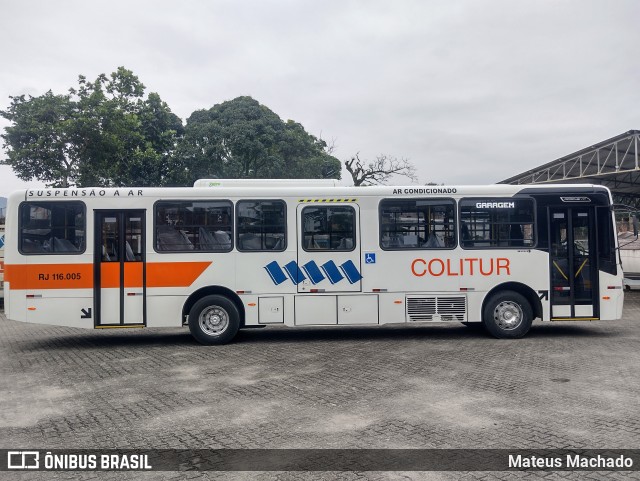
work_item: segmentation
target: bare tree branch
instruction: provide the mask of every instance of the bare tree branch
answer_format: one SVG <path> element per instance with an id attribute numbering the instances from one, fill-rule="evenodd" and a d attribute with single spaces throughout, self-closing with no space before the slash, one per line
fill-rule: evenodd
<path id="1" fill-rule="evenodd" d="M 322 134 L 322 132 L 320 132 L 319 139 L 319 141 L 324 143 L 325 145 L 324 150 L 327 154 L 332 155 L 335 151 L 337 147 L 336 139 L 335 137 L 330 140 L 330 141 L 323 139 Z"/>
<path id="2" fill-rule="evenodd" d="M 381 184 L 385 184 L 392 176 L 397 175 L 407 177 L 413 182 L 417 182 L 416 170 L 414 165 L 406 158 L 401 159 L 383 154 L 376 156 L 375 160 L 367 164 L 359 158 L 359 152 L 354 157 L 344 162 L 347 170 L 352 177 L 355 186 L 363 186 Z"/>

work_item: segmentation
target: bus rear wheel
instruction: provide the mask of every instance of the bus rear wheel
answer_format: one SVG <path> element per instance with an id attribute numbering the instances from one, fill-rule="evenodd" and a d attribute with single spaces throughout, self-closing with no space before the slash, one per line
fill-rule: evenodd
<path id="1" fill-rule="evenodd" d="M 492 296 L 487 302 L 484 308 L 483 315 L 483 323 L 488 332 L 494 337 L 511 339 L 523 337 L 530 329 L 533 319 L 533 312 L 529 303 L 525 297 L 518 293 L 513 291 L 502 291 Z"/>
<path id="2" fill-rule="evenodd" d="M 216 345 L 225 344 L 231 341 L 237 333 L 240 325 L 240 315 L 235 303 L 230 300 L 226 297 L 218 295 L 211 295 L 202 298 L 194 304 L 189 314 L 188 319 L 189 328 L 192 335 L 198 342 L 208 345 Z"/>

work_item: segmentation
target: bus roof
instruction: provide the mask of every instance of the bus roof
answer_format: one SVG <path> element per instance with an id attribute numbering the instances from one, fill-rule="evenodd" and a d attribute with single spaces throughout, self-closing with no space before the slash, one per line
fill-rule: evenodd
<path id="1" fill-rule="evenodd" d="M 609 194 L 609 190 L 601 185 L 587 184 L 525 185 L 498 184 L 449 186 L 443 185 L 379 186 L 360 187 L 346 186 L 335 186 L 329 187 L 288 182 L 284 185 L 274 184 L 256 185 L 254 180 L 246 183 L 237 180 L 234 185 L 223 185 L 214 187 L 128 187 L 112 188 L 90 187 L 57 189 L 53 188 L 21 190 L 13 193 L 9 198 L 14 202 L 22 200 L 71 200 L 107 198 L 135 198 L 148 197 L 160 199 L 233 197 L 270 198 L 297 197 L 302 201 L 306 199 L 322 198 L 349 201 L 364 197 L 391 196 L 395 197 L 436 196 L 440 197 L 503 196 L 549 192 L 584 194 L 600 192 Z"/>

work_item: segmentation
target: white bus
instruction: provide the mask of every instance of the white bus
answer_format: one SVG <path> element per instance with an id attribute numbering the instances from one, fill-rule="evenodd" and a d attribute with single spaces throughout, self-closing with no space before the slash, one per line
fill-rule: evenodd
<path id="1" fill-rule="evenodd" d="M 0 303 L 3 303 L 4 295 L 4 248 L 5 238 L 4 223 L 0 224 Z M 4 216 L 0 221 L 4 222 L 4 218 Z"/>
<path id="2" fill-rule="evenodd" d="M 610 193 L 605 187 L 590 185 L 540 186 L 414 186 L 338 187 L 331 182 L 269 181 L 198 181 L 194 188 L 85 188 L 26 190 L 12 194 L 8 201 L 5 288 L 5 313 L 10 320 L 86 328 L 137 328 L 188 325 L 195 339 L 208 345 L 229 342 L 239 329 L 267 325 L 314 326 L 433 322 L 457 322 L 485 327 L 496 338 L 519 338 L 527 333 L 535 317 L 545 321 L 615 320 L 621 318 L 624 294 Z"/>

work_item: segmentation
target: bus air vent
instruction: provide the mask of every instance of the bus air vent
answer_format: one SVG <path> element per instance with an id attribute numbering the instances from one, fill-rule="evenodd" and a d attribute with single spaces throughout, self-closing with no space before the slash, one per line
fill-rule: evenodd
<path id="1" fill-rule="evenodd" d="M 462 322 L 466 321 L 467 306 L 466 305 L 466 296 L 454 296 L 448 297 L 444 296 L 422 297 L 407 296 L 406 301 L 406 313 L 409 321 L 458 321 Z"/>

